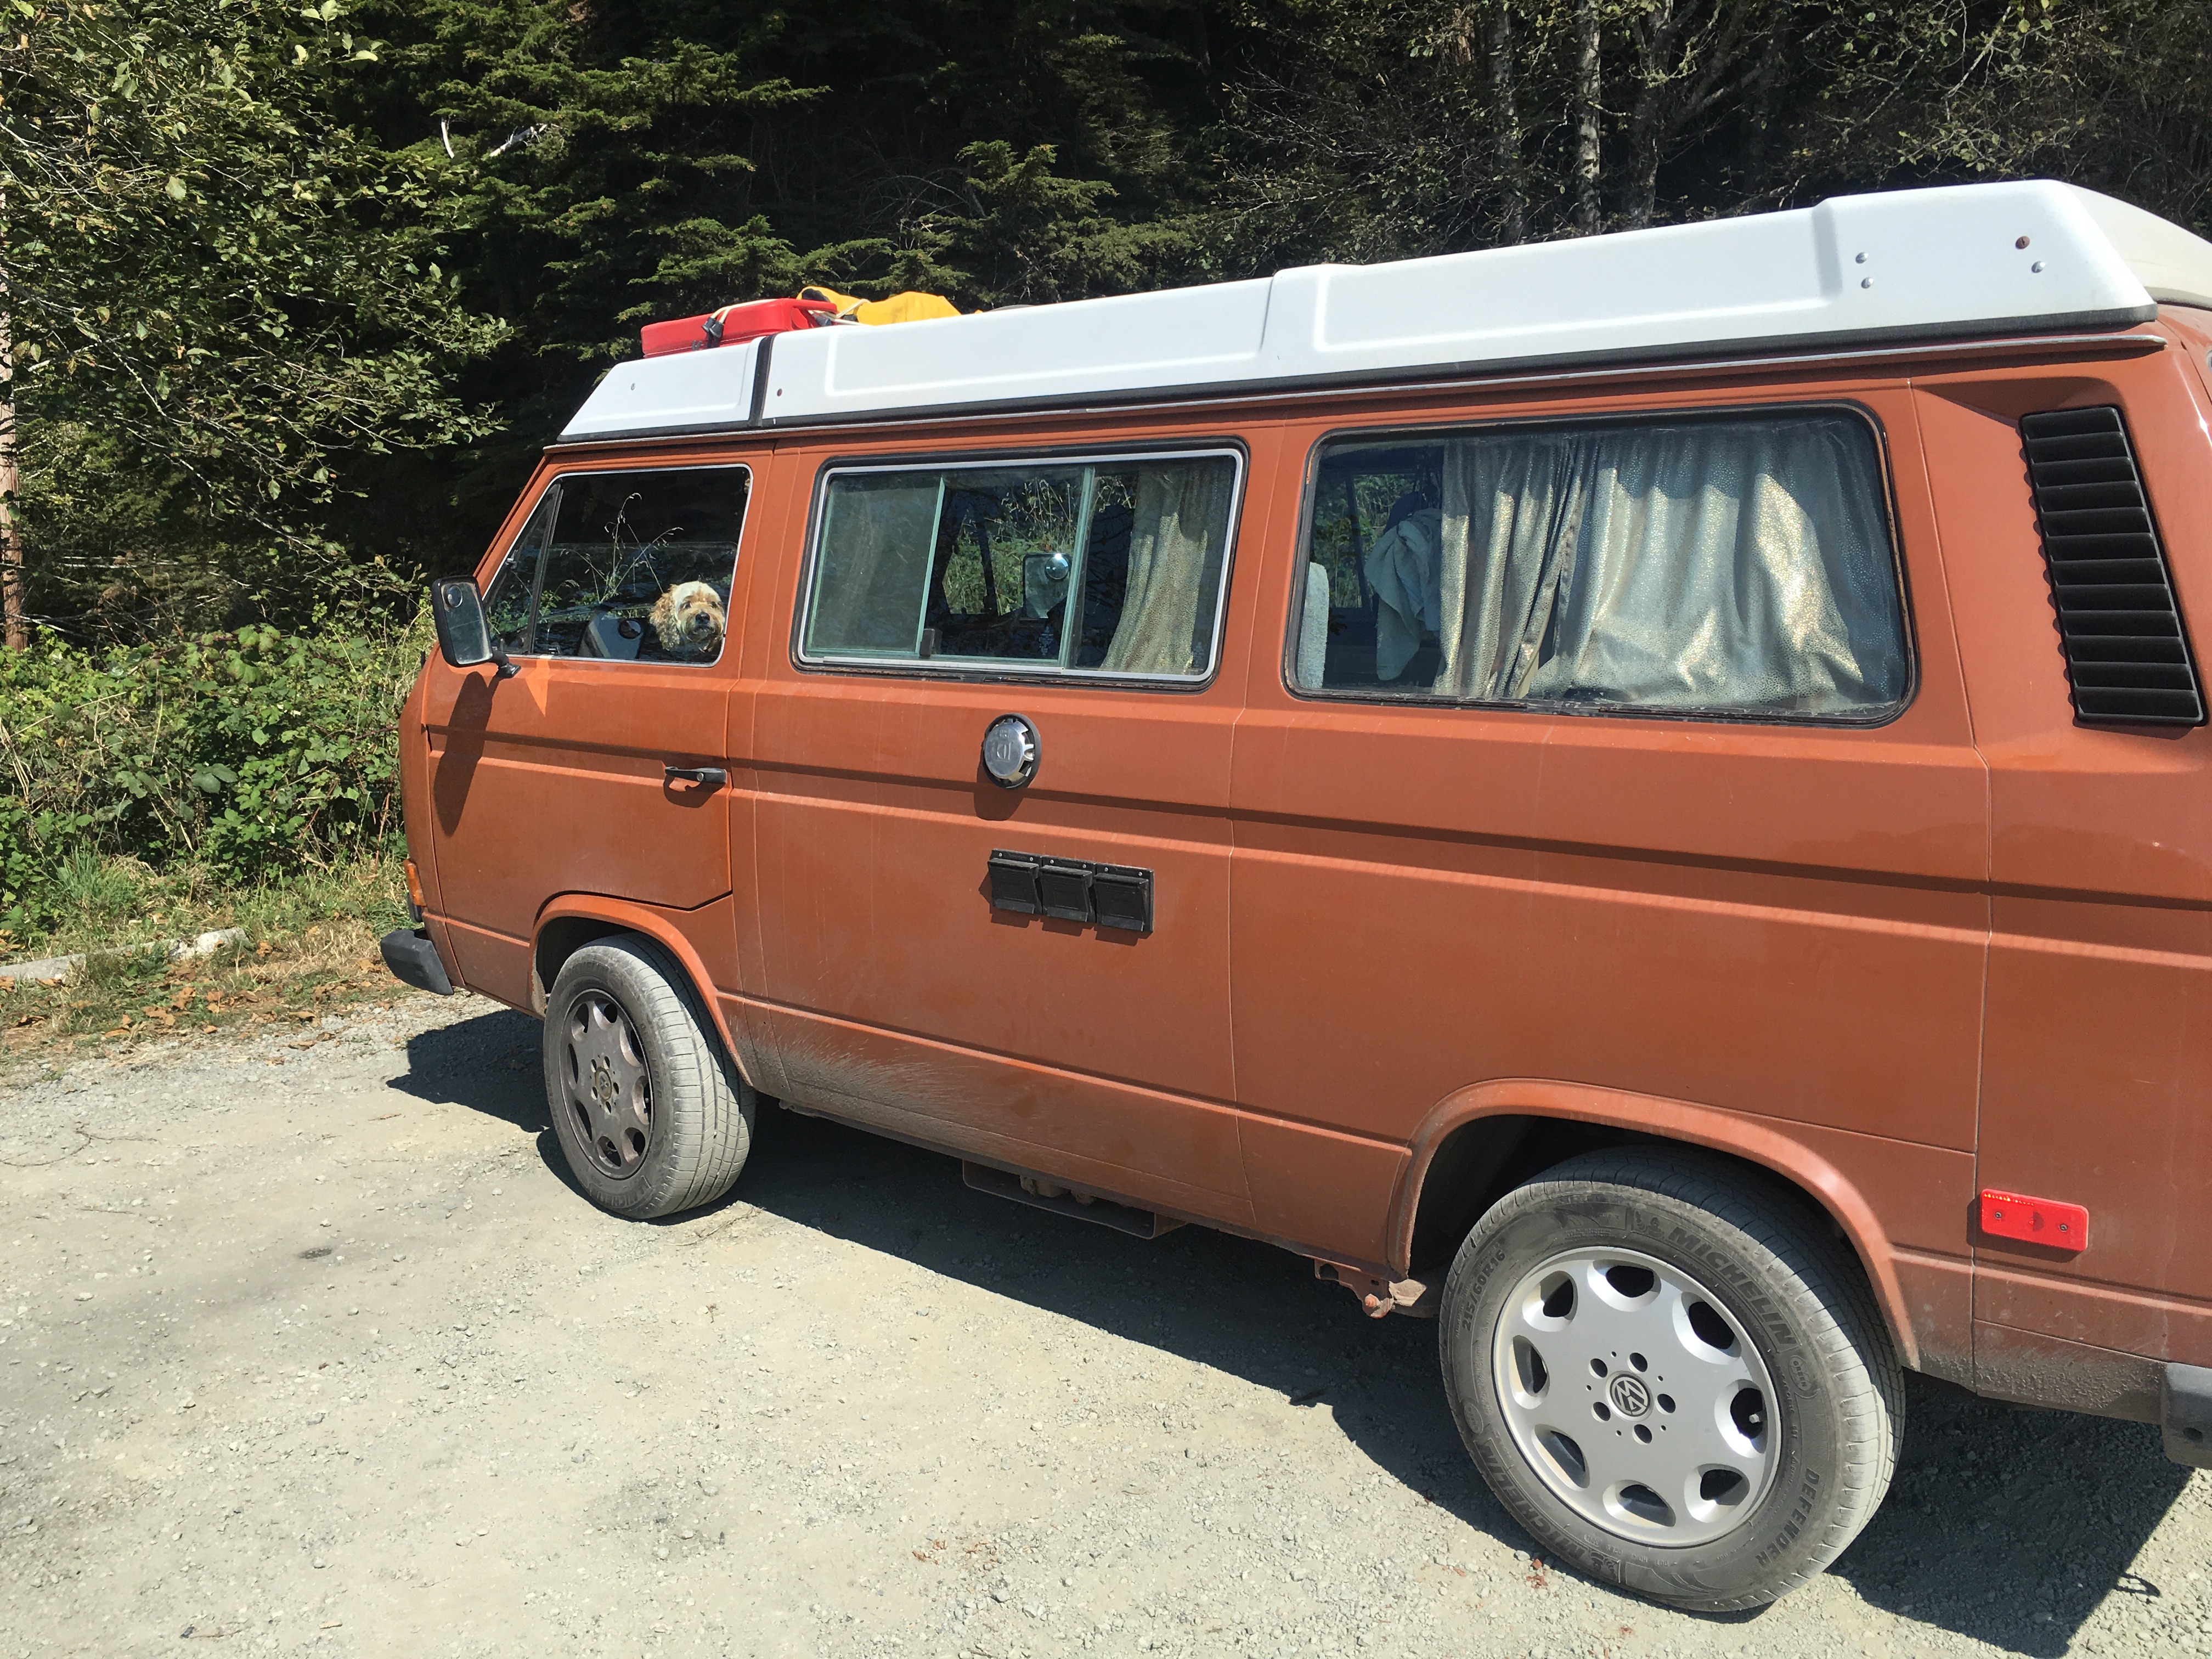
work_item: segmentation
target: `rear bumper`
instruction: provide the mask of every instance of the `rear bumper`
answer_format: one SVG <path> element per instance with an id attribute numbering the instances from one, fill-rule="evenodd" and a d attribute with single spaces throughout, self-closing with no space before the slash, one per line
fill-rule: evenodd
<path id="1" fill-rule="evenodd" d="M 442 996 L 453 994 L 453 987 L 444 965 L 426 932 L 400 928 L 385 935 L 380 942 L 380 951 L 388 969 L 403 982 Z"/>
<path id="2" fill-rule="evenodd" d="M 2212 1368 L 2168 1363 L 2165 1367 L 2161 1389 L 2161 1425 L 2165 1453 L 2173 1462 L 2191 1467 L 2212 1468 Z"/>

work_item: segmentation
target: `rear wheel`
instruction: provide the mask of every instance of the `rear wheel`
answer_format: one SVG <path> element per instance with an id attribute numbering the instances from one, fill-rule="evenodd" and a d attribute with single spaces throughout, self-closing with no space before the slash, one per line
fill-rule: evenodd
<path id="1" fill-rule="evenodd" d="M 1443 1295 L 1440 1341 L 1445 1380 L 1463 1439 L 1492 1489 L 1547 1552 L 1595 1577 L 1676 1606 L 1715 1612 L 1771 1601 L 1827 1565 L 1865 1525 L 1887 1489 L 1902 1434 L 1902 1376 L 1856 1264 L 1816 1231 L 1786 1195 L 1711 1158 L 1639 1151 L 1592 1154 L 1570 1161 L 1510 1194 L 1479 1222 L 1455 1258 Z"/>
<path id="2" fill-rule="evenodd" d="M 579 1185 L 601 1208 L 635 1219 L 667 1216 L 710 1202 L 732 1185 L 749 1152 L 757 1099 L 732 1066 L 686 976 L 662 948 L 641 936 L 623 933 L 579 948 L 563 964 L 547 1001 L 543 1057 L 548 1100 L 557 1138 Z"/>

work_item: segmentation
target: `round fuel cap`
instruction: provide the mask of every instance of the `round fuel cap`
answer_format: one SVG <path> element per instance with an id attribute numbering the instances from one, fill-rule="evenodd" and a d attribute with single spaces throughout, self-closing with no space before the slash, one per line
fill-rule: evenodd
<path id="1" fill-rule="evenodd" d="M 999 787 L 1012 790 L 1026 784 L 1035 775 L 1039 758 L 1039 742 L 1035 726 L 1025 716 L 1009 713 L 995 719 L 987 730 L 982 744 L 982 763 L 987 773 Z"/>

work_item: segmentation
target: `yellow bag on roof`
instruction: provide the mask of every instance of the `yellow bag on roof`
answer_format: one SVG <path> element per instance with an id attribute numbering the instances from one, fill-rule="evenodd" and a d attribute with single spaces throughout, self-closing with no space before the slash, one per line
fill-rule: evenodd
<path id="1" fill-rule="evenodd" d="M 824 301 L 836 305 L 839 317 L 869 325 L 882 325 L 960 315 L 956 307 L 941 295 L 912 291 L 903 292 L 881 301 L 870 301 L 816 285 L 802 289 L 799 299 Z"/>

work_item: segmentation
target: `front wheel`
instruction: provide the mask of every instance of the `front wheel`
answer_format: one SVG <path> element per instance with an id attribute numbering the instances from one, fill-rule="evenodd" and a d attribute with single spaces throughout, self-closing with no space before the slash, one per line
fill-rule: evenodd
<path id="1" fill-rule="evenodd" d="M 1856 1264 L 1813 1229 L 1784 1194 L 1717 1160 L 1692 1154 L 1624 1150 L 1577 1157 L 1513 1192 L 1484 1216 L 1459 1250 L 1443 1288 L 1439 1336 L 1444 1378 L 1460 1431 L 1487 1484 L 1547 1553 L 1603 1581 L 1683 1608 L 1725 1612 L 1767 1603 L 1826 1566 L 1868 1522 L 1888 1487 L 1902 1436 L 1902 1375 Z"/>
<path id="2" fill-rule="evenodd" d="M 757 1097 L 734 1070 L 687 978 L 664 949 L 640 935 L 623 933 L 579 948 L 563 963 L 548 1000 L 544 1031 L 544 1061 L 549 1109 L 573 1176 L 592 1201 L 613 1213 L 635 1218 L 661 1218 L 710 1202 L 732 1185 L 749 1152 Z"/>

